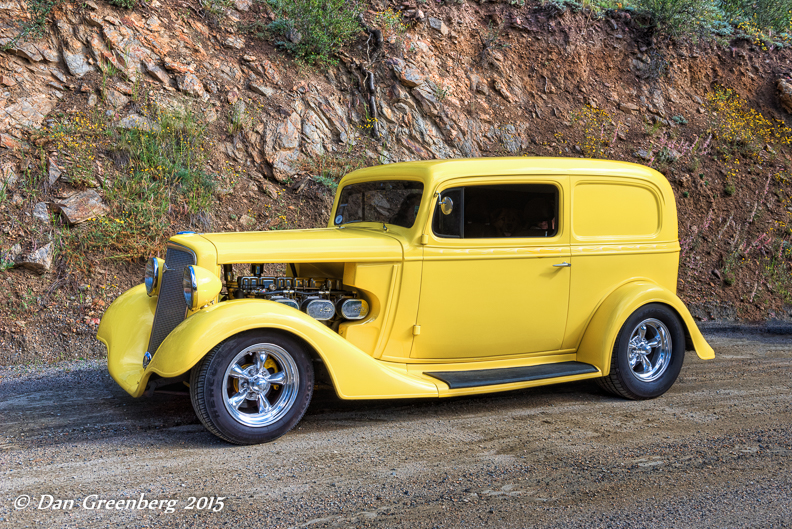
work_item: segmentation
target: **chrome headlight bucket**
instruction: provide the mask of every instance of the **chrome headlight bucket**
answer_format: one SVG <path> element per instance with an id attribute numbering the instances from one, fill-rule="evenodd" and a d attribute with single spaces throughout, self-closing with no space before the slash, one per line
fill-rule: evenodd
<path id="1" fill-rule="evenodd" d="M 222 288 L 222 283 L 218 277 L 207 269 L 194 265 L 184 267 L 183 280 L 183 290 L 185 302 L 189 310 L 196 310 L 213 302 L 220 292 Z"/>
<path id="2" fill-rule="evenodd" d="M 311 317 L 320 321 L 325 321 L 331 319 L 335 312 L 335 307 L 331 301 L 317 298 L 311 299 L 310 298 L 303 301 L 301 309 Z"/>
<path id="3" fill-rule="evenodd" d="M 183 279 L 183 289 L 184 297 L 187 307 L 192 310 L 192 309 L 196 308 L 194 302 L 196 301 L 197 287 L 197 280 L 192 266 L 188 266 L 184 268 Z"/>
<path id="4" fill-rule="evenodd" d="M 336 309 L 339 316 L 349 320 L 359 320 L 364 318 L 368 315 L 369 309 L 368 303 L 364 300 L 356 298 L 345 298 L 338 301 L 336 305 Z"/>
<path id="5" fill-rule="evenodd" d="M 158 294 L 159 286 L 161 282 L 161 275 L 164 270 L 164 260 L 154 257 L 148 259 L 146 264 L 144 276 L 144 282 L 148 296 L 152 297 Z"/>

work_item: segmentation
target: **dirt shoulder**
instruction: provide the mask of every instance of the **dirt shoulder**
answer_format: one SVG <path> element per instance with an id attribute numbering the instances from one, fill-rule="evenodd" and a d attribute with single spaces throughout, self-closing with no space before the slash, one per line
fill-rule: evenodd
<path id="1" fill-rule="evenodd" d="M 315 527 L 581 527 L 698 527 L 789 526 L 792 518 L 792 340 L 784 335 L 720 333 L 707 335 L 718 357 L 706 363 L 689 354 L 678 382 L 664 398 L 636 403 L 606 396 L 592 383 L 578 383 L 479 397 L 428 401 L 350 402 L 319 392 L 299 428 L 272 444 L 249 447 L 230 446 L 214 438 L 197 422 L 187 396 L 157 395 L 149 399 L 131 399 L 110 380 L 101 361 L 60 364 L 56 366 L 0 368 L 0 520 L 16 527 L 39 525 L 70 527 L 129 526 L 215 526 L 230 522 L 242 527 Z M 80 507 L 96 501 L 141 498 L 148 500 L 174 500 L 174 510 L 90 510 Z M 190 497 L 226 497 L 221 512 L 186 510 Z M 73 509 L 60 511 L 35 509 L 42 495 L 79 500 Z M 22 494 L 31 496 L 34 506 L 15 511 L 13 502 Z"/>

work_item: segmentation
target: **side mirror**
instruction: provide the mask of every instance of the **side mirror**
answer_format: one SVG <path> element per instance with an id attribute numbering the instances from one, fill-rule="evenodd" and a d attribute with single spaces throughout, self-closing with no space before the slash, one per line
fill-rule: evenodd
<path id="1" fill-rule="evenodd" d="M 445 215 L 450 215 L 453 210 L 453 200 L 447 196 L 439 202 L 441 211 Z"/>

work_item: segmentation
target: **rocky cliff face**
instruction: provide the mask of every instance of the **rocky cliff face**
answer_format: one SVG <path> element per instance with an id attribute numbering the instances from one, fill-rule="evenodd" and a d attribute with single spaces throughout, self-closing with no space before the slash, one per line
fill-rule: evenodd
<path id="1" fill-rule="evenodd" d="M 202 230 L 272 229 L 326 224 L 331 192 L 323 188 L 345 168 L 415 159 L 509 155 L 596 156 L 647 163 L 665 172 L 677 192 L 683 250 L 679 293 L 700 318 L 782 318 L 789 299 L 785 274 L 789 276 L 788 183 L 789 146 L 782 123 L 792 105 L 787 50 L 761 51 L 745 40 L 728 43 L 659 41 L 626 11 L 601 16 L 532 4 L 470 3 L 453 6 L 374 0 L 362 18 L 368 29 L 326 72 L 302 66 L 246 28 L 273 18 L 262 5 L 240 0 L 210 15 L 196 3 L 157 1 L 126 11 L 95 1 L 57 5 L 41 39 L 14 41 L 29 14 L 23 0 L 0 2 L 0 40 L 8 49 L 0 53 L 0 156 L 3 182 L 0 197 L 0 239 L 7 296 L 2 339 L 9 346 L 0 361 L 19 360 L 47 350 L 83 351 L 105 303 L 140 278 L 140 263 L 123 264 L 139 254 L 121 251 L 86 255 L 89 265 L 73 266 L 68 241 L 98 217 L 123 221 L 126 214 L 113 188 L 131 155 L 105 139 L 121 131 L 160 131 L 162 111 L 176 109 L 199 119 L 207 153 L 200 159 L 216 182 L 213 200 L 187 215 L 189 203 L 171 203 L 158 240 L 190 224 Z M 747 150 L 728 139 L 722 117 L 745 117 L 750 110 L 776 128 L 770 137 L 758 131 Z M 377 15 L 390 7 L 403 23 L 396 28 L 376 28 Z M 95 144 L 76 139 L 87 127 L 102 128 Z M 77 119 L 89 123 L 83 127 L 63 128 Z M 722 102 L 743 107 L 729 114 Z M 55 332 L 40 333 L 41 324 Z"/>

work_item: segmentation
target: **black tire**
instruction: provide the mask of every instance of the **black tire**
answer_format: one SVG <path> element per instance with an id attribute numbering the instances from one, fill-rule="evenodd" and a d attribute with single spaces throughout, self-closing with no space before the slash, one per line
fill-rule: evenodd
<path id="1" fill-rule="evenodd" d="M 598 379 L 599 386 L 611 393 L 632 400 L 655 398 L 665 393 L 673 385 L 679 374 L 684 360 L 685 348 L 685 338 L 682 324 L 674 311 L 662 304 L 648 304 L 636 310 L 626 321 L 619 332 L 613 349 L 609 375 Z M 644 335 L 642 338 L 640 324 L 644 325 Z M 631 338 L 636 338 L 635 342 L 631 347 Z M 652 343 L 660 343 L 656 347 L 652 347 Z M 664 342 L 662 334 L 667 335 Z"/>
<path id="2" fill-rule="evenodd" d="M 242 333 L 223 342 L 210 351 L 192 370 L 190 380 L 190 391 L 193 407 L 199 419 L 212 434 L 231 443 L 244 445 L 270 442 L 290 431 L 302 418 L 311 400 L 314 383 L 314 372 L 311 357 L 297 339 L 285 334 L 268 330 L 256 330 Z M 269 382 L 270 377 L 283 383 Z M 260 353 L 267 353 L 262 363 Z"/>

